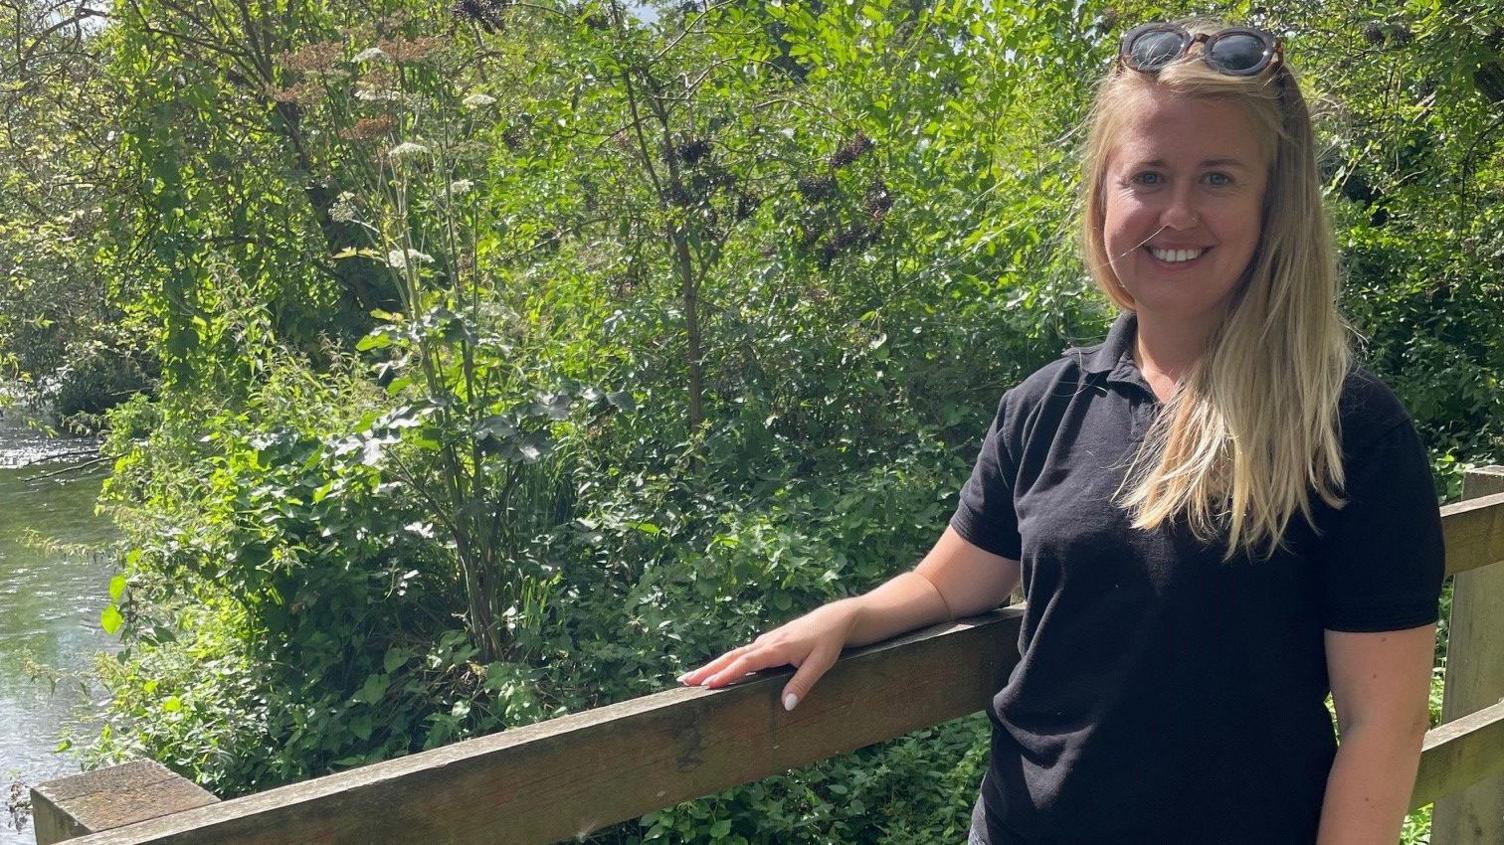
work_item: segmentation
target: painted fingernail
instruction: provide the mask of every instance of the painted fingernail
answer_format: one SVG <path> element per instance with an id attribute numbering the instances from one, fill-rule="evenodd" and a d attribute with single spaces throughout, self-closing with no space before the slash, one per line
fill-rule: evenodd
<path id="1" fill-rule="evenodd" d="M 789 693 L 784 696 L 783 703 L 786 711 L 792 711 L 799 701 L 799 697 L 793 693 Z"/>

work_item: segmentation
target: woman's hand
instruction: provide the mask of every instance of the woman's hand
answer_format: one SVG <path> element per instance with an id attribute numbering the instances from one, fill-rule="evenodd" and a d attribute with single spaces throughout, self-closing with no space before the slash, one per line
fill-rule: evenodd
<path id="1" fill-rule="evenodd" d="M 729 651 L 700 667 L 680 676 L 678 680 L 685 685 L 719 688 L 761 669 L 786 665 L 793 665 L 798 669 L 783 691 L 782 699 L 786 710 L 792 710 L 800 700 L 804 700 L 815 683 L 836 662 L 857 620 L 858 608 L 852 600 L 846 599 L 821 606 L 807 614 L 760 635 L 751 643 Z"/>

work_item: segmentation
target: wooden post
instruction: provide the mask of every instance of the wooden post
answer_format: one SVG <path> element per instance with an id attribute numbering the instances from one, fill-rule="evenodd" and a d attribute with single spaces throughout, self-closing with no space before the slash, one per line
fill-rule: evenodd
<path id="1" fill-rule="evenodd" d="M 1442 722 L 1451 722 L 1504 700 L 1504 566 L 1491 566 L 1455 574 L 1448 637 Z M 1504 841 L 1504 773 L 1483 779 L 1468 788 L 1436 800 L 1433 811 L 1431 845 L 1496 845 Z M 1464 479 L 1463 496 L 1468 499 L 1504 492 L 1504 466 L 1489 466 L 1469 471 Z"/>
<path id="2" fill-rule="evenodd" d="M 96 770 L 43 783 L 30 790 L 37 845 L 47 845 L 218 802 L 215 796 L 152 760 L 136 760 L 120 765 Z"/>

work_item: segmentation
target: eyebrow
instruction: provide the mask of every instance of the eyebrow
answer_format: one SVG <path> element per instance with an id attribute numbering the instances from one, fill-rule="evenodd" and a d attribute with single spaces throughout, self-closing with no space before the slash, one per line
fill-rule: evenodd
<path id="1" fill-rule="evenodd" d="M 1238 159 L 1225 157 L 1202 160 L 1199 167 L 1231 166 L 1248 170 L 1248 166 Z M 1140 161 L 1133 164 L 1134 169 L 1141 167 L 1168 167 L 1167 163 L 1161 158 L 1147 161 Z"/>

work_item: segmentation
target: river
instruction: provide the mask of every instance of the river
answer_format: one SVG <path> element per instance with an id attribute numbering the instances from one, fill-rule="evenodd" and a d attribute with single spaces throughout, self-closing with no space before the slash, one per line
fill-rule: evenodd
<path id="1" fill-rule="evenodd" d="M 102 690 L 92 679 L 91 667 L 98 654 L 114 649 L 114 639 L 103 632 L 99 623 L 115 561 L 101 550 L 115 535 L 108 518 L 94 515 L 94 504 L 107 469 L 100 465 L 84 466 L 76 453 L 89 449 L 90 442 L 47 439 L 19 424 L 12 410 L 0 417 L 0 845 L 33 845 L 31 825 L 16 830 L 5 808 L 16 783 L 30 785 L 79 770 L 72 755 L 55 753 L 63 728 L 74 726 L 85 741 L 101 706 Z M 35 665 L 46 667 L 43 680 L 33 678 Z M 55 673 L 59 679 L 55 691 L 46 676 Z"/>

